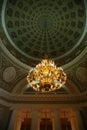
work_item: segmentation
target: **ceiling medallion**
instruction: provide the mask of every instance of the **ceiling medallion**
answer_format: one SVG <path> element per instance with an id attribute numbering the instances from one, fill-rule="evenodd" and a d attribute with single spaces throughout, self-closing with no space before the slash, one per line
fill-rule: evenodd
<path id="1" fill-rule="evenodd" d="M 36 67 L 30 70 L 27 76 L 28 86 L 31 87 L 36 91 L 45 92 L 49 92 L 57 90 L 61 88 L 66 82 L 67 77 L 66 74 L 61 67 L 57 67 L 54 62 L 54 61 L 48 59 L 47 54 L 44 59 L 37 65 L 36 66 Z"/>

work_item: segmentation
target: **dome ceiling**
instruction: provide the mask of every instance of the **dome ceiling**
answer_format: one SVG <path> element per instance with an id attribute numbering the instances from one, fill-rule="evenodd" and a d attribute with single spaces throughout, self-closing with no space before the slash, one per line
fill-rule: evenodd
<path id="1" fill-rule="evenodd" d="M 6 46 L 14 56 L 19 59 L 23 62 L 32 66 L 33 66 L 41 60 L 44 56 L 47 53 L 49 57 L 50 58 L 54 59 L 57 64 L 59 66 L 58 62 L 62 65 L 68 62 L 74 58 L 83 50 L 85 46 L 82 42 L 82 37 L 85 27 L 86 20 L 85 9 L 85 5 L 83 0 L 66 0 L 68 1 L 62 0 L 33 0 L 23 0 L 25 1 L 18 0 L 12 1 L 14 0 L 7 0 L 7 2 L 5 1 L 3 2 L 2 21 L 3 28 L 6 36 L 7 36 L 6 45 Z"/>
<path id="2" fill-rule="evenodd" d="M 86 78 L 87 72 L 87 24 L 86 11 L 85 7 L 87 7 L 87 2 L 82 0 L 66 0 L 68 1 L 62 0 L 47 0 L 49 1 L 43 0 L 44 1 L 38 0 L 23 0 L 25 1 L 18 0 L 12 1 L 14 0 L 1 0 L 0 6 L 1 16 L 0 14 L 1 19 L 0 26 L 0 51 L 0 84 L 1 82 L 0 88 L 13 94 L 28 95 L 36 94 L 40 94 L 41 93 L 37 93 L 30 88 L 27 88 L 27 82 L 26 77 L 29 69 L 30 69 L 29 65 L 34 66 L 43 58 L 45 53 L 56 62 L 57 65 L 62 65 L 66 64 L 67 65 L 63 66 L 68 78 L 66 83 L 65 88 L 62 89 L 51 93 L 51 95 L 53 94 L 62 96 L 66 94 L 67 95 L 71 96 L 71 100 L 74 94 L 78 96 L 80 94 L 87 92 L 87 80 Z M 68 64 L 65 63 L 67 63 L 72 60 L 74 60 Z"/>

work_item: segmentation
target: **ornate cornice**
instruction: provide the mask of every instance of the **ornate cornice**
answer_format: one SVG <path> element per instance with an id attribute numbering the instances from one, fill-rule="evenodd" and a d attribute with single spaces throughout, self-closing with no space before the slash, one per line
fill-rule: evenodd
<path id="1" fill-rule="evenodd" d="M 10 104 L 10 105 L 15 104 L 19 104 L 19 105 L 24 104 L 28 105 L 26 104 L 55 104 L 70 105 L 84 105 L 84 103 L 87 104 L 87 92 L 85 93 L 80 94 L 76 95 L 72 94 L 73 95 L 67 95 L 63 94 L 65 95 L 61 95 L 51 94 L 53 95 L 44 94 L 28 95 L 20 95 L 22 96 L 18 95 L 14 94 L 14 95 L 7 92 L 1 89 L 0 90 L 0 100 L 3 100 L 3 104 L 4 102 Z"/>

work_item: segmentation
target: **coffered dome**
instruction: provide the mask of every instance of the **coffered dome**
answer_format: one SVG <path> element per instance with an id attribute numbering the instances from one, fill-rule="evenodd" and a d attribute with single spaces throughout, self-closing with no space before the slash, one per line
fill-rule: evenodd
<path id="1" fill-rule="evenodd" d="M 83 40 L 83 35 L 85 35 L 86 18 L 85 5 L 83 0 L 66 0 L 68 1 L 62 0 L 33 0 L 23 0 L 25 1 L 18 0 L 12 1 L 14 0 L 8 0 L 3 2 L 2 15 L 2 26 L 4 30 L 5 35 L 3 34 L 5 38 L 5 44 L 9 51 L 17 58 L 24 63 L 33 66 L 39 62 L 44 56 L 47 53 L 49 57 L 55 61 L 57 65 L 63 65 L 67 63 L 73 59 L 84 49 L 85 45 L 82 40 Z"/>

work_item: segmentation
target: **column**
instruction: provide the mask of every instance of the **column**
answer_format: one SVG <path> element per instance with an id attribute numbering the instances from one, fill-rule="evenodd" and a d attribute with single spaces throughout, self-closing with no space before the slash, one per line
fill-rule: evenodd
<path id="1" fill-rule="evenodd" d="M 71 126 L 72 130 L 78 130 L 76 122 L 75 116 L 71 116 L 70 119 L 71 117 Z"/>
<path id="2" fill-rule="evenodd" d="M 22 119 L 23 121 L 22 117 L 19 116 L 17 119 L 15 126 L 15 130 L 20 130 L 21 129 Z"/>
<path id="3" fill-rule="evenodd" d="M 31 126 L 31 130 L 38 130 L 38 111 L 37 110 L 33 110 L 32 113 L 32 121 Z"/>
<path id="4" fill-rule="evenodd" d="M 85 130 L 83 124 L 82 119 L 80 113 L 80 111 L 79 110 L 75 110 L 75 113 L 77 125 L 78 129 L 76 130 Z"/>
<path id="5" fill-rule="evenodd" d="M 54 126 L 53 130 L 62 130 L 61 127 L 60 117 L 59 114 L 60 114 L 58 110 L 55 110 L 54 113 Z"/>
<path id="6" fill-rule="evenodd" d="M 16 117 L 17 110 L 15 110 L 17 109 L 13 110 L 10 120 L 10 121 L 9 125 L 8 130 L 15 130 L 15 121 L 14 121 Z"/>

